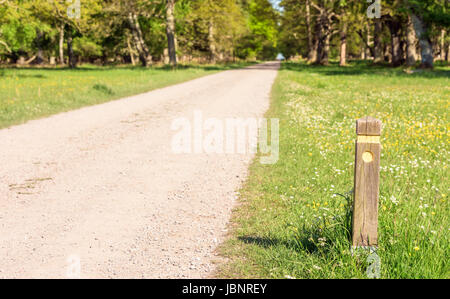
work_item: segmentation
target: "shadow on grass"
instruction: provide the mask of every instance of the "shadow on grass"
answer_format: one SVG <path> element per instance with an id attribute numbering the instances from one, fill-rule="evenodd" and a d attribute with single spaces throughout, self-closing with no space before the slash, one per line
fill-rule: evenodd
<path id="1" fill-rule="evenodd" d="M 242 236 L 237 239 L 246 244 L 251 244 L 256 245 L 263 248 L 284 247 L 290 250 L 297 252 L 301 252 L 311 254 L 319 252 L 323 252 L 324 248 L 320 248 L 317 244 L 312 241 L 308 239 L 307 235 L 305 235 L 288 240 L 284 240 L 277 238 L 273 238 L 253 236 Z"/>
<path id="2" fill-rule="evenodd" d="M 38 78 L 43 79 L 47 78 L 47 76 L 40 74 L 26 75 L 28 74 L 20 74 L 15 76 L 21 79 L 26 78 Z"/>
<path id="3" fill-rule="evenodd" d="M 246 244 L 253 244 L 263 248 L 271 248 L 281 246 L 293 251 L 300 253 L 313 254 L 320 254 L 325 255 L 336 250 L 340 252 L 345 248 L 349 248 L 351 243 L 352 211 L 352 194 L 353 190 L 342 193 L 335 193 L 345 201 L 346 206 L 344 215 L 335 215 L 328 219 L 319 217 L 314 219 L 311 223 L 307 224 L 307 222 L 303 220 L 295 225 L 285 223 L 284 227 L 286 230 L 294 228 L 295 232 L 290 239 L 273 238 L 256 236 L 241 236 L 237 239 Z"/>
<path id="4" fill-rule="evenodd" d="M 5 73 L 5 69 L 0 69 L 0 77 L 4 78 L 9 77 L 16 77 L 21 79 L 28 78 L 33 78 L 44 79 L 48 77 L 42 74 L 17 74 L 19 75 L 7 74 Z"/>
<path id="5" fill-rule="evenodd" d="M 252 244 L 264 248 L 269 248 L 282 247 L 299 253 L 314 254 L 320 254 L 325 255 L 337 249 L 341 250 L 350 246 L 350 231 L 346 217 L 339 217 L 335 223 L 324 227 L 318 222 L 309 227 L 304 226 L 290 239 L 273 238 L 256 236 L 241 236 L 237 239 L 246 244 Z"/>
<path id="6" fill-rule="evenodd" d="M 416 70 L 412 73 L 406 73 L 403 68 L 394 68 L 387 65 L 375 65 L 366 61 L 353 61 L 346 67 L 339 67 L 338 63 L 332 61 L 329 66 L 309 65 L 305 63 L 298 63 L 288 62 L 283 64 L 282 69 L 300 72 L 314 73 L 327 76 L 349 76 L 368 75 L 391 76 L 395 76 L 413 78 L 450 78 L 450 70 L 437 69 L 433 70 Z M 437 64 L 438 68 L 445 65 Z"/>
<path id="7" fill-rule="evenodd" d="M 107 66 L 85 65 L 80 66 L 75 68 L 65 67 L 53 67 L 49 66 L 37 67 L 28 67 L 6 66 L 0 66 L 0 76 L 6 76 L 1 74 L 6 70 L 15 70 L 38 71 L 70 71 L 74 72 L 95 71 L 127 70 L 138 71 L 149 71 L 154 70 L 167 71 L 171 71 L 191 69 L 199 69 L 207 71 L 216 71 L 238 69 L 247 67 L 252 65 L 257 62 L 243 62 L 241 63 L 220 64 L 214 65 L 194 65 L 185 64 L 187 65 L 180 64 L 175 67 L 169 65 L 153 66 L 149 67 L 135 66 L 126 65 L 120 66 Z M 32 77 L 43 78 L 43 75 L 18 75 L 18 77 Z"/>

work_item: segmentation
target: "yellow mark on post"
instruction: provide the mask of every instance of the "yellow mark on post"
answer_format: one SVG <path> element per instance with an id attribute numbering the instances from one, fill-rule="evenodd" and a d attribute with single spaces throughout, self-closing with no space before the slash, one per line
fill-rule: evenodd
<path id="1" fill-rule="evenodd" d="M 357 138 L 357 143 L 380 143 L 380 136 L 374 136 L 358 135 Z"/>
<path id="2" fill-rule="evenodd" d="M 362 154 L 362 158 L 365 163 L 369 163 L 373 161 L 374 159 L 373 153 L 369 152 L 371 151 L 367 151 Z"/>

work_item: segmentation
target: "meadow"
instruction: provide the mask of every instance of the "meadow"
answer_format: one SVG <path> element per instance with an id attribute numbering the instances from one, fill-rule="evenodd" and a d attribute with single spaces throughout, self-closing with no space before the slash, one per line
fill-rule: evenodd
<path id="1" fill-rule="evenodd" d="M 139 67 L 102 67 L 90 65 L 84 65 L 76 69 L 62 68 L 0 68 L 0 128 L 23 123 L 29 120 L 44 117 L 49 115 L 82 107 L 101 103 L 112 100 L 149 91 L 193 79 L 223 70 L 236 68 L 248 65 L 248 62 L 222 65 L 180 65 L 174 69 L 168 66 L 147 68 Z"/>
<path id="2" fill-rule="evenodd" d="M 230 261 L 220 268 L 217 276 L 225 278 L 367 278 L 368 253 L 364 251 L 352 252 L 350 239 L 356 119 L 369 115 L 383 121 L 379 211 L 379 246 L 377 252 L 381 262 L 380 278 L 450 278 L 450 232 L 449 179 L 449 138 L 450 68 L 442 65 L 433 70 L 408 74 L 403 69 L 371 66 L 361 62 L 354 62 L 348 67 L 343 68 L 333 65 L 326 67 L 287 62 L 283 65 L 272 91 L 272 103 L 266 117 L 280 118 L 280 159 L 276 165 L 262 165 L 257 158 L 250 168 L 249 178 L 240 192 L 240 202 L 234 213 L 229 240 L 221 246 L 220 251 Z"/>

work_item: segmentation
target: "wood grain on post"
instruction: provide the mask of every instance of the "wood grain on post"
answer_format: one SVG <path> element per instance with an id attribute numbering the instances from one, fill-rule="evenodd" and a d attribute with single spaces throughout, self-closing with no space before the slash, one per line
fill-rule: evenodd
<path id="1" fill-rule="evenodd" d="M 352 243 L 353 247 L 376 247 L 378 243 L 378 209 L 379 187 L 380 159 L 381 146 L 380 142 L 381 128 L 381 121 L 371 117 L 367 117 L 356 120 L 356 131 L 357 135 L 355 155 L 354 192 L 353 219 L 352 220 Z"/>

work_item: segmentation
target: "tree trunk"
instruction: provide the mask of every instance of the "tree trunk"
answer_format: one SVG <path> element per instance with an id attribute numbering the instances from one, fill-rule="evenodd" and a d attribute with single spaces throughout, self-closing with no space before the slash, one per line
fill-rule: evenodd
<path id="1" fill-rule="evenodd" d="M 446 57 L 446 61 L 449 62 L 450 62 L 450 42 L 447 47 Z"/>
<path id="2" fill-rule="evenodd" d="M 139 56 L 141 63 L 144 67 L 146 67 L 150 65 L 152 61 L 152 58 L 147 47 L 143 38 L 142 30 L 141 30 L 138 19 L 136 14 L 130 12 L 128 16 L 128 19 L 133 37 Z"/>
<path id="3" fill-rule="evenodd" d="M 318 34 L 320 29 L 320 25 L 317 21 L 314 27 L 314 32 L 313 45 L 312 50 L 310 63 L 318 63 L 319 42 Z"/>
<path id="4" fill-rule="evenodd" d="M 391 63 L 393 67 L 401 66 L 402 62 L 401 39 L 400 41 L 401 33 L 401 25 L 400 20 L 391 18 L 391 19 L 386 22 L 388 26 L 391 36 L 391 55 L 392 59 Z"/>
<path id="5" fill-rule="evenodd" d="M 63 22 L 60 26 L 59 31 L 59 61 L 60 65 L 64 65 L 65 64 L 64 59 L 64 31 L 65 25 Z"/>
<path id="6" fill-rule="evenodd" d="M 340 66 L 344 66 L 346 65 L 347 47 L 347 28 L 348 24 L 347 24 L 346 20 L 342 19 L 344 18 L 344 15 L 341 15 L 341 23 L 342 21 L 340 36 Z"/>
<path id="7" fill-rule="evenodd" d="M 329 61 L 330 43 L 331 36 L 331 32 L 328 32 L 328 29 L 326 29 L 325 34 L 326 34 L 325 39 L 324 46 L 324 50 L 322 54 L 321 63 L 323 65 L 328 65 Z"/>
<path id="8" fill-rule="evenodd" d="M 321 60 L 321 56 L 323 52 L 324 43 L 323 40 L 323 30 L 322 25 L 320 20 L 320 16 L 318 16 L 316 21 L 315 30 L 317 45 L 317 52 L 316 59 L 314 63 L 316 64 L 320 64 Z"/>
<path id="9" fill-rule="evenodd" d="M 389 44 L 385 44 L 384 47 L 384 61 L 390 63 L 392 62 L 392 58 L 391 45 Z"/>
<path id="10" fill-rule="evenodd" d="M 366 28 L 366 32 L 361 31 L 363 30 L 358 30 L 357 32 L 364 44 L 363 47 L 364 55 L 360 55 L 366 59 L 370 57 L 370 56 L 375 57 L 375 50 L 374 45 L 371 45 L 370 27 L 368 25 Z"/>
<path id="11" fill-rule="evenodd" d="M 374 63 L 376 64 L 380 63 L 384 60 L 383 57 L 382 33 L 382 23 L 381 19 L 377 18 L 374 21 Z"/>
<path id="12" fill-rule="evenodd" d="M 12 51 L 9 46 L 5 41 L 0 40 L 0 45 L 2 45 L 6 50 L 8 54 L 12 54 Z"/>
<path id="13" fill-rule="evenodd" d="M 130 57 L 132 65 L 135 66 L 136 64 L 134 54 L 134 52 L 131 46 L 130 38 L 128 34 L 127 35 L 127 44 L 128 50 Z"/>
<path id="14" fill-rule="evenodd" d="M 331 35 L 329 22 L 328 17 L 324 12 L 321 12 L 317 19 L 318 38 L 317 53 L 316 64 L 327 65 L 328 63 L 329 54 L 330 36 Z"/>
<path id="15" fill-rule="evenodd" d="M 67 42 L 68 53 L 69 63 L 69 67 L 71 68 L 75 68 L 76 66 L 75 55 L 74 57 L 73 46 L 72 30 L 70 27 L 68 31 Z"/>
<path id="16" fill-rule="evenodd" d="M 374 56 L 373 53 L 374 49 L 373 42 L 373 38 L 371 35 L 371 27 L 369 22 L 367 22 L 366 25 L 366 42 L 367 46 L 366 51 L 366 59 L 367 59 Z"/>
<path id="17" fill-rule="evenodd" d="M 311 25 L 310 2 L 310 0 L 306 0 L 306 20 L 308 44 L 308 62 L 312 62 L 316 61 L 317 57 L 317 45 L 313 40 L 312 30 Z"/>
<path id="18" fill-rule="evenodd" d="M 414 28 L 417 36 L 419 40 L 419 44 L 421 49 L 421 68 L 433 68 L 433 53 L 432 44 L 428 36 L 427 27 L 423 20 L 420 17 L 413 13 L 411 13 L 411 17 Z"/>
<path id="19" fill-rule="evenodd" d="M 393 35 L 391 35 L 391 44 L 392 66 L 396 67 L 401 65 L 400 44 L 400 39 L 399 35 L 395 34 Z"/>
<path id="20" fill-rule="evenodd" d="M 413 26 L 412 21 L 410 16 L 408 16 L 407 32 L 406 37 L 407 46 L 407 50 L 406 65 L 409 66 L 414 66 L 416 63 L 416 39 Z"/>
<path id="21" fill-rule="evenodd" d="M 170 63 L 169 52 L 168 48 L 165 48 L 163 51 L 163 60 L 164 64 L 168 64 Z"/>
<path id="22" fill-rule="evenodd" d="M 42 47 L 43 45 L 43 33 L 39 30 L 37 30 L 36 43 L 38 49 L 35 63 L 39 65 L 44 63 L 44 56 Z"/>
<path id="23" fill-rule="evenodd" d="M 25 61 L 24 64 L 27 65 L 33 62 L 37 57 L 35 54 L 34 56 Z"/>
<path id="24" fill-rule="evenodd" d="M 25 65 L 26 62 L 25 57 L 21 56 L 17 59 L 16 64 L 19 65 Z"/>
<path id="25" fill-rule="evenodd" d="M 209 22 L 208 31 L 208 37 L 210 52 L 210 62 L 214 63 L 217 59 L 217 52 L 215 43 L 214 38 L 214 29 L 213 22 L 211 21 Z"/>
<path id="26" fill-rule="evenodd" d="M 173 66 L 176 66 L 177 64 L 176 45 L 175 26 L 174 10 L 175 0 L 167 0 L 166 17 L 166 32 L 168 43 L 169 58 L 170 62 Z"/>
<path id="27" fill-rule="evenodd" d="M 440 60 L 445 61 L 445 32 L 447 32 L 443 29 L 441 30 L 440 47 Z"/>

